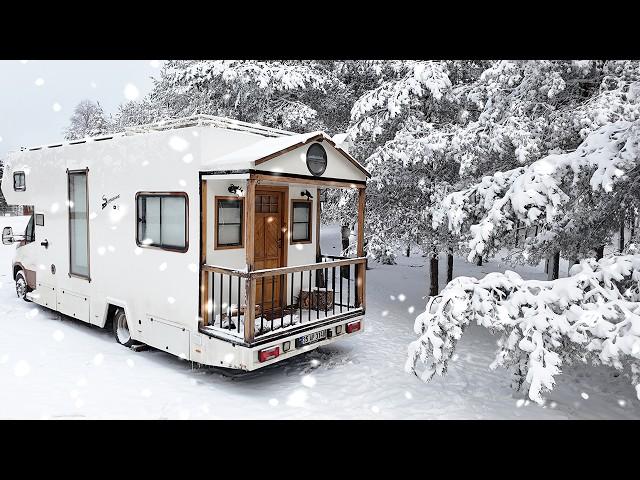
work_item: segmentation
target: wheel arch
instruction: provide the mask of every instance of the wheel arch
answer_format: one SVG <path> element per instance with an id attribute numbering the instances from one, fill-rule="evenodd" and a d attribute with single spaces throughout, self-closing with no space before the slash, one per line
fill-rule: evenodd
<path id="1" fill-rule="evenodd" d="M 101 321 L 97 326 L 104 328 L 109 324 L 112 319 L 117 309 L 123 309 L 127 318 L 129 322 L 133 322 L 133 317 L 130 309 L 127 302 L 109 297 L 106 297 L 104 311 Z M 133 328 L 130 328 L 133 337 L 137 333 L 137 329 Z M 132 327 L 132 323 L 130 323 L 130 327 Z"/>

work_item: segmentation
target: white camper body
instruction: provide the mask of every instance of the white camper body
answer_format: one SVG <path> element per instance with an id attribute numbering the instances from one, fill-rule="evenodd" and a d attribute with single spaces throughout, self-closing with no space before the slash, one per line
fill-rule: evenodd
<path id="1" fill-rule="evenodd" d="M 115 337 L 122 343 L 140 342 L 201 364 L 245 370 L 253 370 L 363 330 L 365 299 L 365 266 L 362 231 L 367 170 L 321 132 L 300 135 L 215 117 L 201 116 L 133 129 L 117 135 L 33 148 L 8 155 L 1 186 L 8 204 L 33 205 L 35 211 L 25 236 L 16 247 L 13 276 L 27 283 L 26 299 L 101 328 L 116 318 L 131 338 Z M 359 192 L 358 255 L 352 258 L 322 257 L 319 253 L 319 201 L 321 188 L 354 188 Z"/>

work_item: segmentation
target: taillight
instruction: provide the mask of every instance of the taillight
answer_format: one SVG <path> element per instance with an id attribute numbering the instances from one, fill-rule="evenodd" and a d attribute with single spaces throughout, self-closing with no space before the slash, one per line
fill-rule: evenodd
<path id="1" fill-rule="evenodd" d="M 346 326 L 346 333 L 352 333 L 356 331 L 360 330 L 361 325 L 360 321 L 355 321 L 357 322 L 348 323 Z"/>
<path id="2" fill-rule="evenodd" d="M 260 362 L 264 362 L 274 358 L 278 357 L 280 353 L 280 349 L 279 346 L 275 346 L 267 349 L 260 350 L 258 353 L 258 357 Z"/>

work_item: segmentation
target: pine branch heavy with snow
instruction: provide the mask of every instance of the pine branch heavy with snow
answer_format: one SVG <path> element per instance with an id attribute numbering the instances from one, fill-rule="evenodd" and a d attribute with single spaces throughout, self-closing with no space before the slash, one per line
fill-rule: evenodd
<path id="1" fill-rule="evenodd" d="M 540 404 L 544 403 L 544 393 L 552 390 L 563 365 L 578 362 L 607 365 L 619 370 L 630 379 L 640 400 L 640 255 L 625 255 L 605 258 L 598 261 L 588 259 L 573 267 L 571 277 L 550 281 L 524 280 L 515 272 L 491 273 L 479 280 L 469 277 L 457 277 L 445 288 L 430 309 L 416 318 L 414 329 L 419 338 L 410 344 L 405 369 L 428 382 L 435 375 L 444 375 L 455 352 L 456 346 L 467 327 L 473 322 L 500 335 L 498 351 L 490 368 L 501 366 L 509 369 L 513 377 L 512 387 L 518 389 L 527 388 L 529 398 Z"/>

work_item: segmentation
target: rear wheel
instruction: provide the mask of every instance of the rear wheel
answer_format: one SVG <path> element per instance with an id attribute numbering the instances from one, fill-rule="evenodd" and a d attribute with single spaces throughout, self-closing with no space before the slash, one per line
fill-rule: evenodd
<path id="1" fill-rule="evenodd" d="M 29 301 L 26 296 L 27 293 L 31 291 L 26 281 L 25 273 L 21 270 L 16 274 L 16 290 L 17 296 L 25 301 Z"/>
<path id="2" fill-rule="evenodd" d="M 113 332 L 117 342 L 126 347 L 130 347 L 136 343 L 131 337 L 131 336 L 126 316 L 124 310 L 119 309 L 115 312 L 112 323 Z"/>

